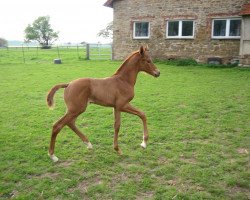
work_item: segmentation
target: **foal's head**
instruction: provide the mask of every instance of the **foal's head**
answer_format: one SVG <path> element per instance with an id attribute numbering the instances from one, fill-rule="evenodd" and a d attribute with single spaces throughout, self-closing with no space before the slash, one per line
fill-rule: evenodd
<path id="1" fill-rule="evenodd" d="M 159 77 L 160 76 L 160 72 L 157 68 L 153 63 L 151 57 L 150 58 L 148 47 L 145 47 L 141 46 L 139 52 L 140 56 L 139 65 L 139 71 L 143 71 L 155 77 Z"/>

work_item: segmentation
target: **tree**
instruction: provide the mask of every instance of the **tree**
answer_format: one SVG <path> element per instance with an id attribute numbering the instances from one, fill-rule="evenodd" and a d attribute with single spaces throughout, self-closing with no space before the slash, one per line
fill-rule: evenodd
<path id="1" fill-rule="evenodd" d="M 49 48 L 51 44 L 57 40 L 58 38 L 58 33 L 60 32 L 55 32 L 51 27 L 50 22 L 49 24 L 50 18 L 49 16 L 40 16 L 42 17 L 38 17 L 33 23 L 28 25 L 25 30 L 25 38 L 26 42 L 35 41 L 37 41 L 42 47 L 43 48 Z"/>
<path id="2" fill-rule="evenodd" d="M 113 22 L 109 22 L 111 23 L 108 23 L 105 29 L 100 30 L 98 34 L 97 35 L 98 37 L 102 37 L 106 39 L 113 39 Z"/>
<path id="3" fill-rule="evenodd" d="M 8 45 L 7 39 L 6 41 L 4 38 L 0 38 L 0 47 L 7 47 Z"/>

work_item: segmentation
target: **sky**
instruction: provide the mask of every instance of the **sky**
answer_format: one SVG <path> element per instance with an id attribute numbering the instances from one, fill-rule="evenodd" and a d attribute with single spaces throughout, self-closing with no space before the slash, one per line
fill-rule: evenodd
<path id="1" fill-rule="evenodd" d="M 59 39 L 55 43 L 59 44 L 71 42 L 72 43 L 78 43 L 82 42 L 95 43 L 100 42 L 104 43 L 108 41 L 96 36 L 100 30 L 105 28 L 107 24 L 113 20 L 113 11 L 111 8 L 103 6 L 106 0 L 1 0 L 0 19 L 0 38 L 3 38 L 7 40 L 24 40 L 24 31 L 28 24 L 32 24 L 34 20 L 41 16 L 50 16 L 50 22 L 51 26 L 54 31 L 59 31 Z"/>

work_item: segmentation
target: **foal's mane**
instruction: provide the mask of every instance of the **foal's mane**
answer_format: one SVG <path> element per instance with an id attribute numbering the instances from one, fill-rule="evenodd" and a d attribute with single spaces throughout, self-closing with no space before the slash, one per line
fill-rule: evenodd
<path id="1" fill-rule="evenodd" d="M 114 75 L 116 75 L 120 73 L 118 72 L 122 72 L 121 71 L 127 63 L 135 54 L 139 53 L 139 50 L 132 53 L 132 54 L 128 56 L 118 69 L 115 73 Z"/>

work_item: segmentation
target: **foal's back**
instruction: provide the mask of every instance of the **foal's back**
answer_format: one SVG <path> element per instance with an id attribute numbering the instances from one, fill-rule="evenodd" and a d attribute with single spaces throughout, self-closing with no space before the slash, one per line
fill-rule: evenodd
<path id="1" fill-rule="evenodd" d="M 132 95 L 131 94 L 131 88 L 125 83 L 121 80 L 120 80 L 118 76 L 114 76 L 106 78 L 83 78 L 72 81 L 69 85 L 65 90 L 64 95 L 65 102 L 68 108 L 76 107 L 78 110 L 81 106 L 84 112 L 88 102 L 90 103 L 94 103 L 99 105 L 111 107 L 115 107 L 116 101 L 120 98 L 130 99 Z"/>

